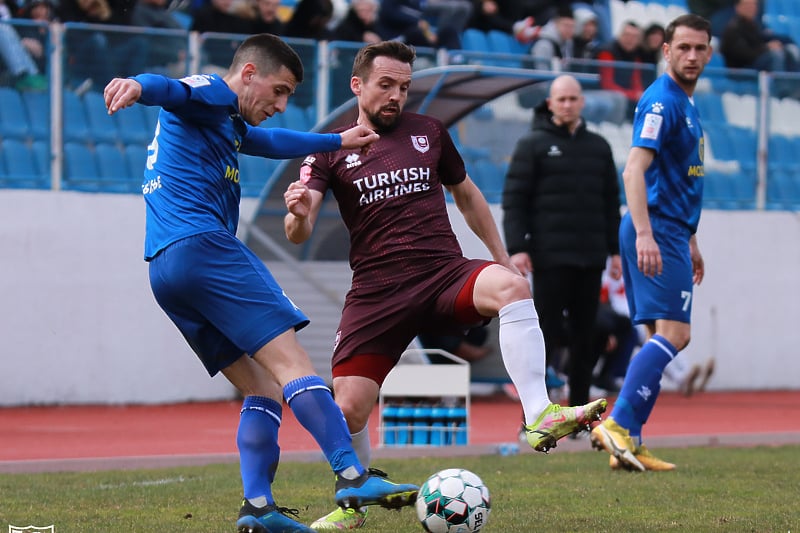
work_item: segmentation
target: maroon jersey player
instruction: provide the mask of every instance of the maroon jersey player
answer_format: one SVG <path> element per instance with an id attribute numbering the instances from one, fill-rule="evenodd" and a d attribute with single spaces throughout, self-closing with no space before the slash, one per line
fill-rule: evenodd
<path id="1" fill-rule="evenodd" d="M 485 198 L 470 178 L 446 128 L 437 119 L 403 111 L 411 81 L 415 50 L 401 42 L 389 41 L 366 46 L 359 51 L 354 62 L 351 89 L 358 99 L 358 122 L 375 130 L 381 137 L 366 153 L 350 150 L 311 155 L 302 164 L 299 179 L 291 184 L 284 195 L 287 208 L 285 228 L 288 239 L 298 244 L 310 237 L 327 189 L 335 196 L 351 240 L 350 261 L 354 276 L 336 335 L 332 365 L 334 395 L 346 418 L 360 461 L 368 465 L 370 448 L 367 423 L 384 379 L 416 334 L 431 329 L 439 332 L 462 329 L 498 316 L 500 350 L 506 368 L 519 393 L 525 417 L 528 441 L 535 450 L 548 451 L 560 438 L 586 427 L 606 409 L 605 399 L 577 407 L 564 407 L 550 402 L 545 385 L 545 346 L 527 281 L 511 263 Z M 494 261 L 465 259 L 450 224 L 442 188 L 448 189 L 471 230 L 481 239 Z M 367 512 L 338 509 L 314 523 L 311 528 L 361 527 Z"/>

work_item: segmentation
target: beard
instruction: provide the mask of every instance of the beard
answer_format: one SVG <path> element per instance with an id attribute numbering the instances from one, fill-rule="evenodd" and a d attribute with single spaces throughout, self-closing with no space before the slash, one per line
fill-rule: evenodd
<path id="1" fill-rule="evenodd" d="M 375 128 L 377 133 L 386 133 L 391 131 L 396 128 L 399 122 L 401 109 L 397 106 L 385 106 L 375 113 L 368 113 L 367 115 L 370 122 Z M 397 112 L 395 113 L 397 114 L 389 116 L 383 115 L 381 113 L 388 110 Z"/>

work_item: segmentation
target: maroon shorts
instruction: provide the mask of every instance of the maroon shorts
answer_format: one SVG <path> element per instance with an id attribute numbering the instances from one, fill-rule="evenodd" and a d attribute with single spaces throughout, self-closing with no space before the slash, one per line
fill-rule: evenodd
<path id="1" fill-rule="evenodd" d="M 371 378 L 380 384 L 411 342 L 420 332 L 459 333 L 470 327 L 487 321 L 490 317 L 483 317 L 475 310 L 472 296 L 475 280 L 481 271 L 494 263 L 490 261 L 459 258 L 429 270 L 425 276 L 419 276 L 400 285 L 370 290 L 352 290 L 348 293 L 336 337 L 333 358 L 333 377 L 358 375 Z M 360 356 L 348 362 L 352 356 Z"/>

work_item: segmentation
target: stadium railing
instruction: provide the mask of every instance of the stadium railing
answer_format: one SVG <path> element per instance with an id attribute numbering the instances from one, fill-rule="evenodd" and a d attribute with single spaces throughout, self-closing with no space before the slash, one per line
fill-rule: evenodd
<path id="1" fill-rule="evenodd" d="M 103 107 L 102 89 L 111 76 L 155 72 L 176 77 L 198 72 L 223 72 L 235 48 L 247 35 L 219 34 L 145 28 L 67 23 L 50 25 L 46 74 L 49 81 L 48 92 L 18 90 L 7 82 L 0 90 L 0 187 L 130 193 L 140 191 L 142 165 L 159 109 L 140 105 L 109 118 Z M 792 157 L 800 146 L 800 105 L 795 94 L 781 93 L 782 88 L 800 86 L 799 74 L 771 74 L 709 66 L 698 88 L 696 101 L 702 112 L 708 145 L 706 152 L 706 207 L 721 209 L 763 209 L 800 210 L 800 172 Z M 484 106 L 450 129 L 457 133 L 468 164 L 490 198 L 497 200 L 515 138 L 530 127 L 533 106 L 545 95 L 541 88 L 508 95 Z M 305 80 L 293 97 L 291 111 L 269 123 L 306 131 L 352 95 L 348 89 L 352 60 L 361 43 L 327 42 L 286 38 L 302 58 L 306 67 Z M 489 64 L 530 68 L 533 60 L 529 55 L 493 51 L 420 49 L 417 68 L 450 64 Z M 259 196 L 274 164 L 254 165 L 247 161 L 242 172 L 242 195 Z M 586 61 L 554 66 L 565 72 L 596 72 L 608 63 Z M 624 154 L 629 140 L 622 135 L 614 135 L 615 153 Z M 612 126 L 629 132 L 629 120 Z M 8 23 L 20 27 L 31 23 L 13 19 Z M 596 130 L 611 131 L 597 118 Z M 644 67 L 613 63 L 615 69 Z M 477 160 L 469 155 L 489 150 Z"/>

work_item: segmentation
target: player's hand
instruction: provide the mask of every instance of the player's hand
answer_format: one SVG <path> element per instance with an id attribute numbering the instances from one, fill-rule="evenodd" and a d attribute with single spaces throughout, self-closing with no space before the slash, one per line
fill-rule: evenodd
<path id="1" fill-rule="evenodd" d="M 308 217 L 311 209 L 311 196 L 310 191 L 307 186 L 298 180 L 290 184 L 284 194 L 285 204 L 289 212 L 296 217 L 303 219 Z"/>
<path id="2" fill-rule="evenodd" d="M 344 149 L 352 149 L 361 148 L 361 153 L 366 154 L 370 145 L 379 140 L 380 136 L 371 129 L 363 125 L 357 125 L 340 133 L 342 141 L 341 148 Z"/>
<path id="3" fill-rule="evenodd" d="M 700 285 L 704 277 L 704 260 L 694 237 L 690 241 L 690 256 L 692 264 L 693 274 L 693 284 Z"/>
<path id="4" fill-rule="evenodd" d="M 526 276 L 533 271 L 532 261 L 528 253 L 520 252 L 510 256 L 510 262 L 515 268 L 522 276 Z"/>
<path id="5" fill-rule="evenodd" d="M 116 111 L 133 105 L 138 101 L 141 96 L 142 90 L 141 84 L 134 80 L 127 78 L 113 78 L 107 85 L 104 90 L 104 99 L 109 115 L 113 115 Z"/>
<path id="6" fill-rule="evenodd" d="M 637 264 L 640 271 L 646 276 L 653 277 L 661 274 L 663 265 L 659 247 L 651 234 L 649 235 L 639 235 L 636 240 L 637 260 Z"/>

